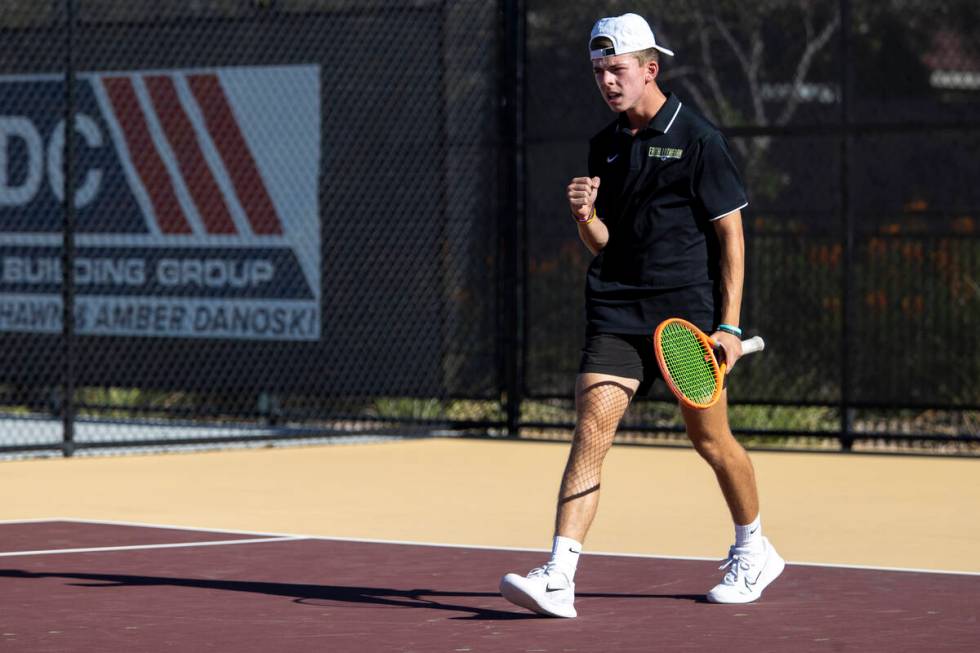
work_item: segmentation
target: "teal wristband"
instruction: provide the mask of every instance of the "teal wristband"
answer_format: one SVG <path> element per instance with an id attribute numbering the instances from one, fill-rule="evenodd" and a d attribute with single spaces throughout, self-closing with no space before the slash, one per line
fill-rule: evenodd
<path id="1" fill-rule="evenodd" d="M 716 327 L 718 331 L 722 331 L 728 333 L 737 337 L 741 337 L 743 331 L 738 327 L 732 325 L 724 324 L 720 324 Z"/>

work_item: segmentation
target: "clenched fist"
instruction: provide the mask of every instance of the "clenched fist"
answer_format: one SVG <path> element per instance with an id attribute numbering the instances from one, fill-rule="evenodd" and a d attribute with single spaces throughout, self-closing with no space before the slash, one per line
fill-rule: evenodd
<path id="1" fill-rule="evenodd" d="M 591 217 L 597 193 L 600 183 L 600 177 L 577 177 L 572 179 L 567 188 L 567 194 L 571 211 L 576 220 L 583 222 L 587 220 Z"/>

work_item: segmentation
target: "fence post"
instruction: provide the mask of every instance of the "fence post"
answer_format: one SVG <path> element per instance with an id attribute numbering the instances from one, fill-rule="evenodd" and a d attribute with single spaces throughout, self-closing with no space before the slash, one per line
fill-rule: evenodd
<path id="1" fill-rule="evenodd" d="M 500 83 L 501 87 L 501 115 L 502 201 L 500 209 L 499 236 L 499 278 L 501 315 L 500 365 L 506 414 L 506 427 L 509 436 L 516 437 L 519 432 L 520 414 L 523 390 L 523 316 L 522 305 L 524 269 L 523 240 L 525 204 L 525 44 L 526 8 L 524 0 L 503 0 L 503 30 Z"/>
<path id="2" fill-rule="evenodd" d="M 75 450 L 75 397 L 76 350 L 74 313 L 75 205 L 75 75 L 74 44 L 77 0 L 65 0 L 66 23 L 65 92 L 65 135 L 63 160 L 64 194 L 62 268 L 62 332 L 63 366 L 61 412 L 63 431 L 62 453 L 66 457 L 72 456 Z"/>
<path id="3" fill-rule="evenodd" d="M 841 77 L 840 82 L 841 104 L 841 159 L 840 166 L 842 238 L 842 259 L 840 405 L 840 444 L 843 451 L 850 451 L 853 445 L 851 401 L 852 397 L 851 378 L 851 358 L 853 333 L 852 319 L 852 282 L 854 225 L 850 191 L 850 158 L 852 150 L 852 120 L 851 111 L 852 67 L 850 46 L 851 28 L 850 0 L 840 0 L 840 12 L 841 30 L 840 35 Z"/>

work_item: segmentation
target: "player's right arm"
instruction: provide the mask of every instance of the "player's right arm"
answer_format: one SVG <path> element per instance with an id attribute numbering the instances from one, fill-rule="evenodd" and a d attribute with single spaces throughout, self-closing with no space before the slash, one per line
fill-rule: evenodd
<path id="1" fill-rule="evenodd" d="M 608 244 L 609 234 L 607 227 L 596 215 L 595 204 L 600 182 L 599 177 L 577 177 L 572 179 L 567 188 L 567 195 L 571 212 L 577 224 L 580 238 L 593 255 L 597 254 Z"/>

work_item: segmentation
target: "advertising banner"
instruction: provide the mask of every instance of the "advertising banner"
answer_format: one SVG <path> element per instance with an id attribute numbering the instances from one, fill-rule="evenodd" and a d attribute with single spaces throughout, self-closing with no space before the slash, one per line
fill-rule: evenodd
<path id="1" fill-rule="evenodd" d="M 76 330 L 80 335 L 276 341 L 315 341 L 321 334 L 321 242 L 318 191 L 321 149 L 320 71 L 318 64 L 85 73 L 77 75 L 75 237 Z M 59 333 L 61 329 L 63 162 L 66 130 L 63 112 L 64 77 L 59 75 L 0 76 L 0 332 Z"/>

